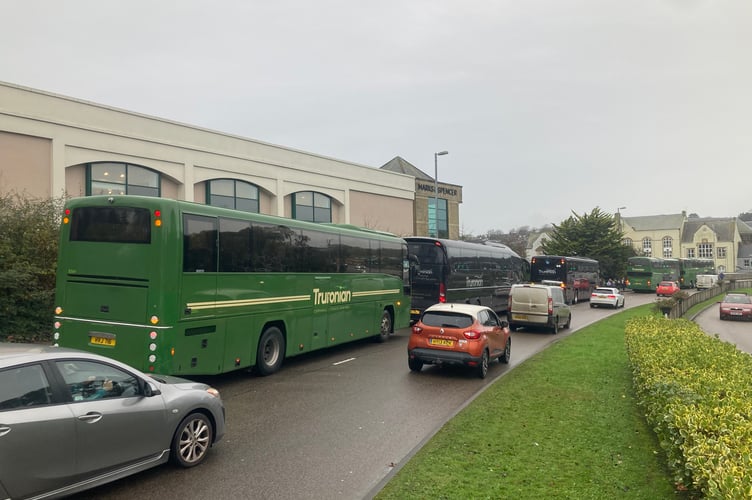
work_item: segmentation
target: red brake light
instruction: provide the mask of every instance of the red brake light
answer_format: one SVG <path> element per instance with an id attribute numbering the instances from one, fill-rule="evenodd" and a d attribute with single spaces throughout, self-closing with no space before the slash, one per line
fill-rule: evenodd
<path id="1" fill-rule="evenodd" d="M 463 335 L 468 339 L 475 340 L 480 338 L 481 336 L 481 332 L 473 330 L 471 330 L 463 332 Z"/>
<path id="2" fill-rule="evenodd" d="M 412 327 L 412 333 L 417 334 L 423 333 L 422 332 L 422 328 L 416 325 Z"/>
<path id="3" fill-rule="evenodd" d="M 446 303 L 446 288 L 444 283 L 441 283 L 439 287 L 439 302 L 442 303 Z"/>
<path id="4" fill-rule="evenodd" d="M 548 305 L 548 314 L 553 314 L 553 300 L 550 296 L 547 301 Z"/>

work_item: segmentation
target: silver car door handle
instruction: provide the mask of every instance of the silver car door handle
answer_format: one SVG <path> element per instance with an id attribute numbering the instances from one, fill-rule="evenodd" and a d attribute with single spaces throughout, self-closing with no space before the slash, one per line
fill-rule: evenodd
<path id="1" fill-rule="evenodd" d="M 103 414 L 96 412 L 90 412 L 86 414 L 78 416 L 77 418 L 82 421 L 88 422 L 89 423 L 93 423 L 97 422 L 102 419 L 103 415 Z"/>
<path id="2" fill-rule="evenodd" d="M 3 436 L 7 434 L 11 431 L 11 427 L 10 427 L 6 425 L 0 425 L 0 436 Z"/>

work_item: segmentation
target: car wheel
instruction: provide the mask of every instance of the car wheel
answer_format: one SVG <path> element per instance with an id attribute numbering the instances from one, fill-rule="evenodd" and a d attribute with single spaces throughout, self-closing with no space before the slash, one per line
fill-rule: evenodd
<path id="1" fill-rule="evenodd" d="M 265 376 L 272 374 L 279 370 L 284 359 L 285 347 L 285 339 L 280 329 L 276 327 L 270 327 L 265 330 L 260 339 L 257 352 L 256 369 L 260 375 Z"/>
<path id="2" fill-rule="evenodd" d="M 591 302 L 590 307 L 591 308 L 595 308 L 596 307 L 594 303 L 593 305 Z"/>
<path id="3" fill-rule="evenodd" d="M 558 317 L 554 317 L 553 319 L 553 323 L 552 332 L 554 335 L 558 334 L 559 330 L 559 321 Z"/>
<path id="4" fill-rule="evenodd" d="M 511 354 L 511 338 L 508 338 L 506 342 L 505 349 L 504 353 L 499 357 L 499 362 L 503 364 L 507 364 L 510 362 Z"/>
<path id="5" fill-rule="evenodd" d="M 514 332 L 518 330 L 519 327 L 517 325 L 510 323 L 509 322 L 509 327 L 510 331 Z"/>
<path id="6" fill-rule="evenodd" d="M 204 414 L 196 412 L 189 415 L 181 421 L 173 437 L 170 452 L 170 457 L 173 462 L 178 465 L 186 468 L 193 467 L 201 463 L 205 458 L 212 443 L 213 437 L 213 428 L 210 421 Z"/>
<path id="7" fill-rule="evenodd" d="M 563 328 L 565 329 L 569 329 L 571 324 L 571 313 L 568 318 L 566 323 Z"/>
<path id="8" fill-rule="evenodd" d="M 392 318 L 391 314 L 388 310 L 384 310 L 381 317 L 380 326 L 380 335 L 376 338 L 378 342 L 385 342 L 392 333 Z"/>
<path id="9" fill-rule="evenodd" d="M 489 363 L 489 354 L 487 349 L 484 349 L 481 358 L 477 371 L 478 376 L 483 379 L 487 377 L 486 376 L 488 371 Z"/>
<path id="10" fill-rule="evenodd" d="M 408 365 L 410 370 L 414 372 L 420 372 L 423 366 L 423 362 L 419 359 L 413 358 L 408 357 Z"/>

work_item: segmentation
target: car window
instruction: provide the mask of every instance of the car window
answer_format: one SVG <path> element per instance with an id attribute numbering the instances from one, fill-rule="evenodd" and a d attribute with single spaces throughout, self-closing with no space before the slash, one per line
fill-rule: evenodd
<path id="1" fill-rule="evenodd" d="M 487 318 L 486 320 L 483 324 L 486 326 L 492 326 L 490 327 L 500 326 L 500 321 L 496 315 L 496 314 L 490 311 L 483 311 L 487 313 Z"/>
<path id="2" fill-rule="evenodd" d="M 611 294 L 615 293 L 613 289 L 607 288 L 598 288 L 593 291 L 596 293 Z"/>
<path id="3" fill-rule="evenodd" d="M 557 303 L 564 303 L 563 294 L 561 290 L 562 289 L 552 289 L 552 297 L 554 302 Z"/>
<path id="4" fill-rule="evenodd" d="M 131 397 L 139 394 L 138 380 L 132 375 L 113 366 L 98 362 L 78 360 L 57 360 L 57 365 L 64 379 L 73 400 L 78 401 L 94 400 L 104 398 Z"/>
<path id="5" fill-rule="evenodd" d="M 50 404 L 52 395 L 51 388 L 43 368 L 38 364 L 10 368 L 0 371 L 0 411 Z"/>
<path id="6" fill-rule="evenodd" d="M 426 311 L 421 320 L 424 325 L 429 326 L 451 328 L 467 328 L 473 324 L 473 318 L 466 314 L 441 311 Z"/>
<path id="7" fill-rule="evenodd" d="M 724 300 L 724 302 L 730 303 L 747 304 L 752 303 L 752 298 L 742 295 L 728 295 Z"/>

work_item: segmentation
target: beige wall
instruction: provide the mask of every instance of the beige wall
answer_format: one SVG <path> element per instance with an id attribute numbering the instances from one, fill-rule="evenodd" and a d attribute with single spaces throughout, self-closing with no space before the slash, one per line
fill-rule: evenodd
<path id="1" fill-rule="evenodd" d="M 389 207 L 389 216 L 369 219 L 381 230 L 403 229 L 403 224 L 412 227 L 412 205 L 415 194 L 415 177 L 236 136 L 0 82 L 0 187 L 29 192 L 38 196 L 60 195 L 81 196 L 85 194 L 85 164 L 97 162 L 119 162 L 142 166 L 160 173 L 162 196 L 205 203 L 204 183 L 208 180 L 222 178 L 244 180 L 260 188 L 260 212 L 268 214 L 290 216 L 290 194 L 301 191 L 314 191 L 328 195 L 332 200 L 332 217 L 335 222 L 356 223 L 353 218 L 367 222 L 373 206 Z M 398 214 L 406 219 L 397 224 L 394 219 Z M 351 193 L 365 193 L 366 197 Z"/>
<path id="2" fill-rule="evenodd" d="M 50 175 L 52 168 L 52 141 L 49 139 L 7 132 L 0 131 L 0 192 L 13 192 L 24 193 L 36 198 L 48 198 L 54 194 L 51 192 Z"/>
<path id="3" fill-rule="evenodd" d="M 411 218 L 413 213 L 412 202 L 403 199 L 379 196 L 373 194 L 356 191 L 350 191 L 350 200 L 352 208 L 350 223 L 358 226 L 386 231 L 399 236 L 408 236 L 413 235 L 413 222 Z"/>

